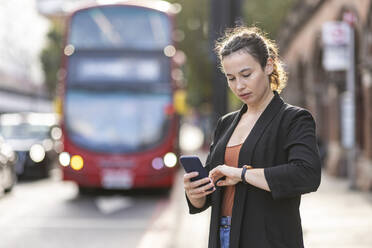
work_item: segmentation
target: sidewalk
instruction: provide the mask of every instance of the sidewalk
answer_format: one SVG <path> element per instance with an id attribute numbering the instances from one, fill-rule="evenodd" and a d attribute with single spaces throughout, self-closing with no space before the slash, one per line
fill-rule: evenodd
<path id="1" fill-rule="evenodd" d="M 150 247 L 155 248 L 203 248 L 207 247 L 208 242 L 209 222 L 210 209 L 200 214 L 194 215 L 190 215 L 188 212 L 188 208 L 184 193 L 183 184 L 183 176 L 184 172 L 182 168 L 181 168 L 178 173 L 175 185 L 171 193 L 170 202 L 166 205 L 160 215 L 152 224 L 141 240 L 139 246 L 136 248 L 146 248 Z M 206 159 L 206 153 L 197 154 L 203 163 Z"/>
<path id="2" fill-rule="evenodd" d="M 332 247 L 343 248 L 372 248 L 372 193 L 349 190 L 347 179 L 339 179 L 328 176 L 324 173 L 322 176 L 322 182 L 320 187 L 317 192 L 303 196 L 301 206 L 301 213 L 303 226 L 305 247 L 314 248 L 328 248 Z"/>
<path id="3" fill-rule="evenodd" d="M 307 194 L 302 197 L 301 210 L 305 247 L 312 248 L 372 248 L 372 193 L 367 193 L 349 190 L 347 180 L 330 177 L 324 174 L 322 176 L 322 182 L 320 187 L 316 193 Z M 181 170 L 178 176 L 178 180 L 176 185 L 172 192 L 170 203 L 166 206 L 163 212 L 160 216 L 152 225 L 141 241 L 139 248 L 147 247 L 176 248 L 187 248 L 185 247 L 202 248 L 207 247 L 208 237 L 209 218 L 210 210 L 198 215 L 189 215 L 188 210 L 184 196 L 182 181 L 183 171 Z M 204 156 L 201 161 L 206 161 Z"/>

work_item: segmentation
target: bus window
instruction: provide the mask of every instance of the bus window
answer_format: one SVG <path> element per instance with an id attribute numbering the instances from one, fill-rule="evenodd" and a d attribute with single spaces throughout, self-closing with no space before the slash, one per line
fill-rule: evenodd
<path id="1" fill-rule="evenodd" d="M 145 57 L 140 54 L 128 56 L 124 53 L 120 54 L 114 54 L 98 55 L 95 53 L 81 55 L 77 53 L 70 57 L 68 65 L 68 85 L 80 84 L 88 85 L 105 82 L 110 83 L 129 83 L 133 84 L 138 83 L 165 83 L 169 82 L 169 60 L 164 56 L 149 56 Z"/>
<path id="2" fill-rule="evenodd" d="M 120 48 L 157 50 L 162 49 L 171 43 L 170 25 L 169 20 L 165 14 L 158 11 L 127 6 L 128 7 L 108 6 L 90 9 L 77 12 L 72 18 L 70 35 L 68 43 L 74 46 L 75 49 L 83 48 Z"/>

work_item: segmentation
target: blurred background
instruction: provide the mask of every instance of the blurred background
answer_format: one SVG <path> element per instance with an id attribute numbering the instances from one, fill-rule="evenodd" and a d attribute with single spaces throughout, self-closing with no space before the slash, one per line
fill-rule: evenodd
<path id="1" fill-rule="evenodd" d="M 92 0 L 0 0 L 0 146 L 0 247 L 56 247 L 207 247 L 209 212 L 189 216 L 183 190 L 183 169 L 179 166 L 178 157 L 183 154 L 196 154 L 205 162 L 216 119 L 228 112 L 236 110 L 243 104 L 228 90 L 224 75 L 219 71 L 217 58 L 213 51 L 214 42 L 226 28 L 241 24 L 258 26 L 277 42 L 289 76 L 288 84 L 281 94 L 286 102 L 309 109 L 316 119 L 318 143 L 323 163 L 322 183 L 317 193 L 303 195 L 301 207 L 305 247 L 345 247 L 371 248 L 372 239 L 370 232 L 372 225 L 372 0 L 229 0 L 128 1 Z"/>

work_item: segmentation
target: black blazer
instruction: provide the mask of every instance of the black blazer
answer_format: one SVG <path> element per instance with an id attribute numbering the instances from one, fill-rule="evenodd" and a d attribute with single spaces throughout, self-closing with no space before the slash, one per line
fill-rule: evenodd
<path id="1" fill-rule="evenodd" d="M 321 176 L 321 167 L 315 132 L 315 123 L 311 115 L 307 110 L 284 103 L 278 93 L 274 91 L 274 97 L 261 115 L 247 138 L 242 145 L 239 157 L 238 166 L 251 165 L 255 168 L 264 168 L 264 174 L 270 188 L 271 193 L 253 186 L 240 183 L 236 184 L 236 188 L 232 216 L 232 224 L 230 236 L 230 248 L 242 247 L 255 248 L 304 248 L 300 214 L 299 210 L 301 194 L 316 191 L 320 184 Z M 224 116 L 218 121 L 206 163 L 206 167 L 208 171 L 215 167 L 224 163 L 225 148 L 234 130 L 242 115 L 248 109 L 245 103 L 240 110 Z M 198 213 L 212 206 L 209 238 L 209 248 L 220 248 L 219 240 L 218 223 L 219 219 L 223 187 L 217 187 L 216 191 L 207 197 L 206 205 L 202 208 L 196 208 L 187 200 L 191 214 Z"/>

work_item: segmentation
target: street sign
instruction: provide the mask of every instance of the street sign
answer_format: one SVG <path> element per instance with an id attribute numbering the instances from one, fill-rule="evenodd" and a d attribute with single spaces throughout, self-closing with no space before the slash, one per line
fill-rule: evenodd
<path id="1" fill-rule="evenodd" d="M 329 71 L 346 70 L 350 67 L 350 52 L 349 52 L 351 41 L 351 28 L 347 23 L 343 22 L 325 22 L 322 27 L 322 38 L 324 47 L 323 50 L 323 60 L 322 62 L 325 69 Z"/>

